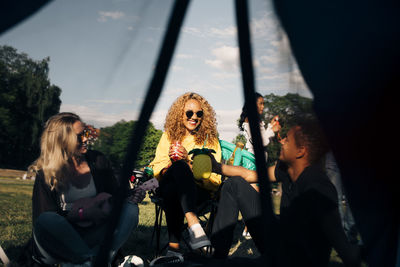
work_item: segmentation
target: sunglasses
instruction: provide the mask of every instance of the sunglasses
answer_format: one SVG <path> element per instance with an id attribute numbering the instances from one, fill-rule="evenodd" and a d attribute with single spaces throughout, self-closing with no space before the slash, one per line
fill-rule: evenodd
<path id="1" fill-rule="evenodd" d="M 86 139 L 85 143 L 91 144 L 95 142 L 98 138 L 99 134 L 99 130 L 90 125 L 86 125 L 84 129 L 81 133 L 77 134 L 77 138 L 79 143 L 83 143 L 84 141 L 84 139 Z"/>
<path id="2" fill-rule="evenodd" d="M 185 112 L 186 115 L 189 120 L 194 114 L 196 114 L 197 117 L 200 118 L 203 116 L 203 111 L 199 110 L 201 111 L 198 111 L 195 113 L 191 110 L 189 110 Z"/>
<path id="3" fill-rule="evenodd" d="M 78 134 L 77 135 L 78 142 L 82 143 L 84 139 L 84 138 L 88 138 L 90 133 L 86 128 L 80 133 Z"/>

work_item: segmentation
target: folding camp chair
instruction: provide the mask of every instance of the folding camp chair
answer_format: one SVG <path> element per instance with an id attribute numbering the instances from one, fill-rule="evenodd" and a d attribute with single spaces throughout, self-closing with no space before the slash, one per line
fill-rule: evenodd
<path id="1" fill-rule="evenodd" d="M 156 237 L 155 244 L 156 245 L 155 252 L 156 256 L 160 256 L 163 251 L 168 247 L 168 243 L 161 247 L 161 236 L 162 224 L 164 209 L 164 203 L 163 198 L 156 194 L 152 194 L 150 197 L 155 206 L 155 219 L 151 241 L 152 245 Z M 199 219 L 200 223 L 205 231 L 207 236 L 211 236 L 212 227 L 217 210 L 219 190 L 214 194 L 214 197 L 200 204 L 197 208 L 197 215 Z M 188 242 L 189 236 L 184 234 L 182 239 L 187 247 L 191 250 Z M 187 227 L 187 225 L 185 224 L 182 230 L 183 232 Z"/>

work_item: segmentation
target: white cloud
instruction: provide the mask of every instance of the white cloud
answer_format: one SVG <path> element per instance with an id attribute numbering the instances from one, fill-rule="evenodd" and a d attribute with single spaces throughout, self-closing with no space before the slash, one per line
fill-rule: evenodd
<path id="1" fill-rule="evenodd" d="M 277 39 L 277 36 L 279 32 L 280 24 L 275 15 L 274 12 L 266 12 L 258 19 L 253 19 L 250 23 L 251 35 L 255 38 L 266 38 L 271 41 Z"/>
<path id="2" fill-rule="evenodd" d="M 209 60 L 211 59 L 205 60 L 206 64 L 218 69 L 225 71 L 233 71 L 238 69 L 239 57 L 239 52 L 238 47 L 226 46 L 225 44 L 224 46 L 213 49 L 211 53 L 214 55 L 215 59 Z"/>
<path id="3" fill-rule="evenodd" d="M 176 58 L 183 59 L 190 59 L 194 58 L 194 56 L 190 54 L 178 54 L 177 53 Z"/>
<path id="4" fill-rule="evenodd" d="M 188 34 L 199 37 L 204 38 L 202 37 L 206 37 L 206 35 L 203 31 L 198 28 L 194 27 L 182 27 L 182 32 Z"/>
<path id="5" fill-rule="evenodd" d="M 209 31 L 210 34 L 216 37 L 224 38 L 227 37 L 235 37 L 237 34 L 237 28 L 233 26 L 229 26 L 231 27 L 222 28 L 218 28 L 212 27 Z"/>
<path id="6" fill-rule="evenodd" d="M 235 26 L 221 27 L 211 27 L 203 26 L 202 28 L 198 27 L 183 27 L 182 30 L 183 33 L 189 34 L 196 37 L 203 38 L 231 38 L 235 37 L 237 33 L 237 29 Z"/>
<path id="7" fill-rule="evenodd" d="M 98 12 L 99 16 L 97 20 L 100 22 L 104 22 L 108 21 L 108 19 L 116 20 L 125 17 L 125 13 L 124 13 L 120 11 L 100 11 Z"/>

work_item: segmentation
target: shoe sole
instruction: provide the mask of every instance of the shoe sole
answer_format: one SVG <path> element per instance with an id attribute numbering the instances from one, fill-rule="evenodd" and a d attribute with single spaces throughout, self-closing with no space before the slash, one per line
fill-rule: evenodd
<path id="1" fill-rule="evenodd" d="M 211 246 L 211 242 L 208 240 L 204 240 L 199 242 L 198 242 L 194 244 L 190 243 L 189 242 L 190 247 L 194 250 L 207 246 Z"/>

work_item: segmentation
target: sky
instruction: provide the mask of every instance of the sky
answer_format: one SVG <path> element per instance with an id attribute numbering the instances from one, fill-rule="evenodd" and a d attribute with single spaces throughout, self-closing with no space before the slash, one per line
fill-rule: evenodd
<path id="1" fill-rule="evenodd" d="M 69 111 L 77 113 L 86 122 L 98 127 L 110 126 L 123 119 L 127 121 L 137 119 L 152 75 L 173 2 L 169 0 L 55 0 L 42 8 L 36 13 L 0 36 L 0 45 L 9 45 L 37 60 L 50 57 L 49 74 L 50 82 L 62 88 L 61 101 L 61 111 Z M 157 129 L 163 130 L 164 120 L 169 107 L 177 97 L 189 91 L 198 93 L 207 99 L 216 112 L 220 139 L 232 141 L 239 132 L 236 122 L 239 117 L 244 101 L 239 63 L 236 25 L 232 0 L 192 0 L 189 6 L 162 94 L 151 117 L 151 121 Z M 264 95 L 272 93 L 279 95 L 295 93 L 312 98 L 290 51 L 290 45 L 274 14 L 272 6 L 268 1 L 252 0 L 250 4 L 250 24 L 255 72 L 256 90 Z"/>

